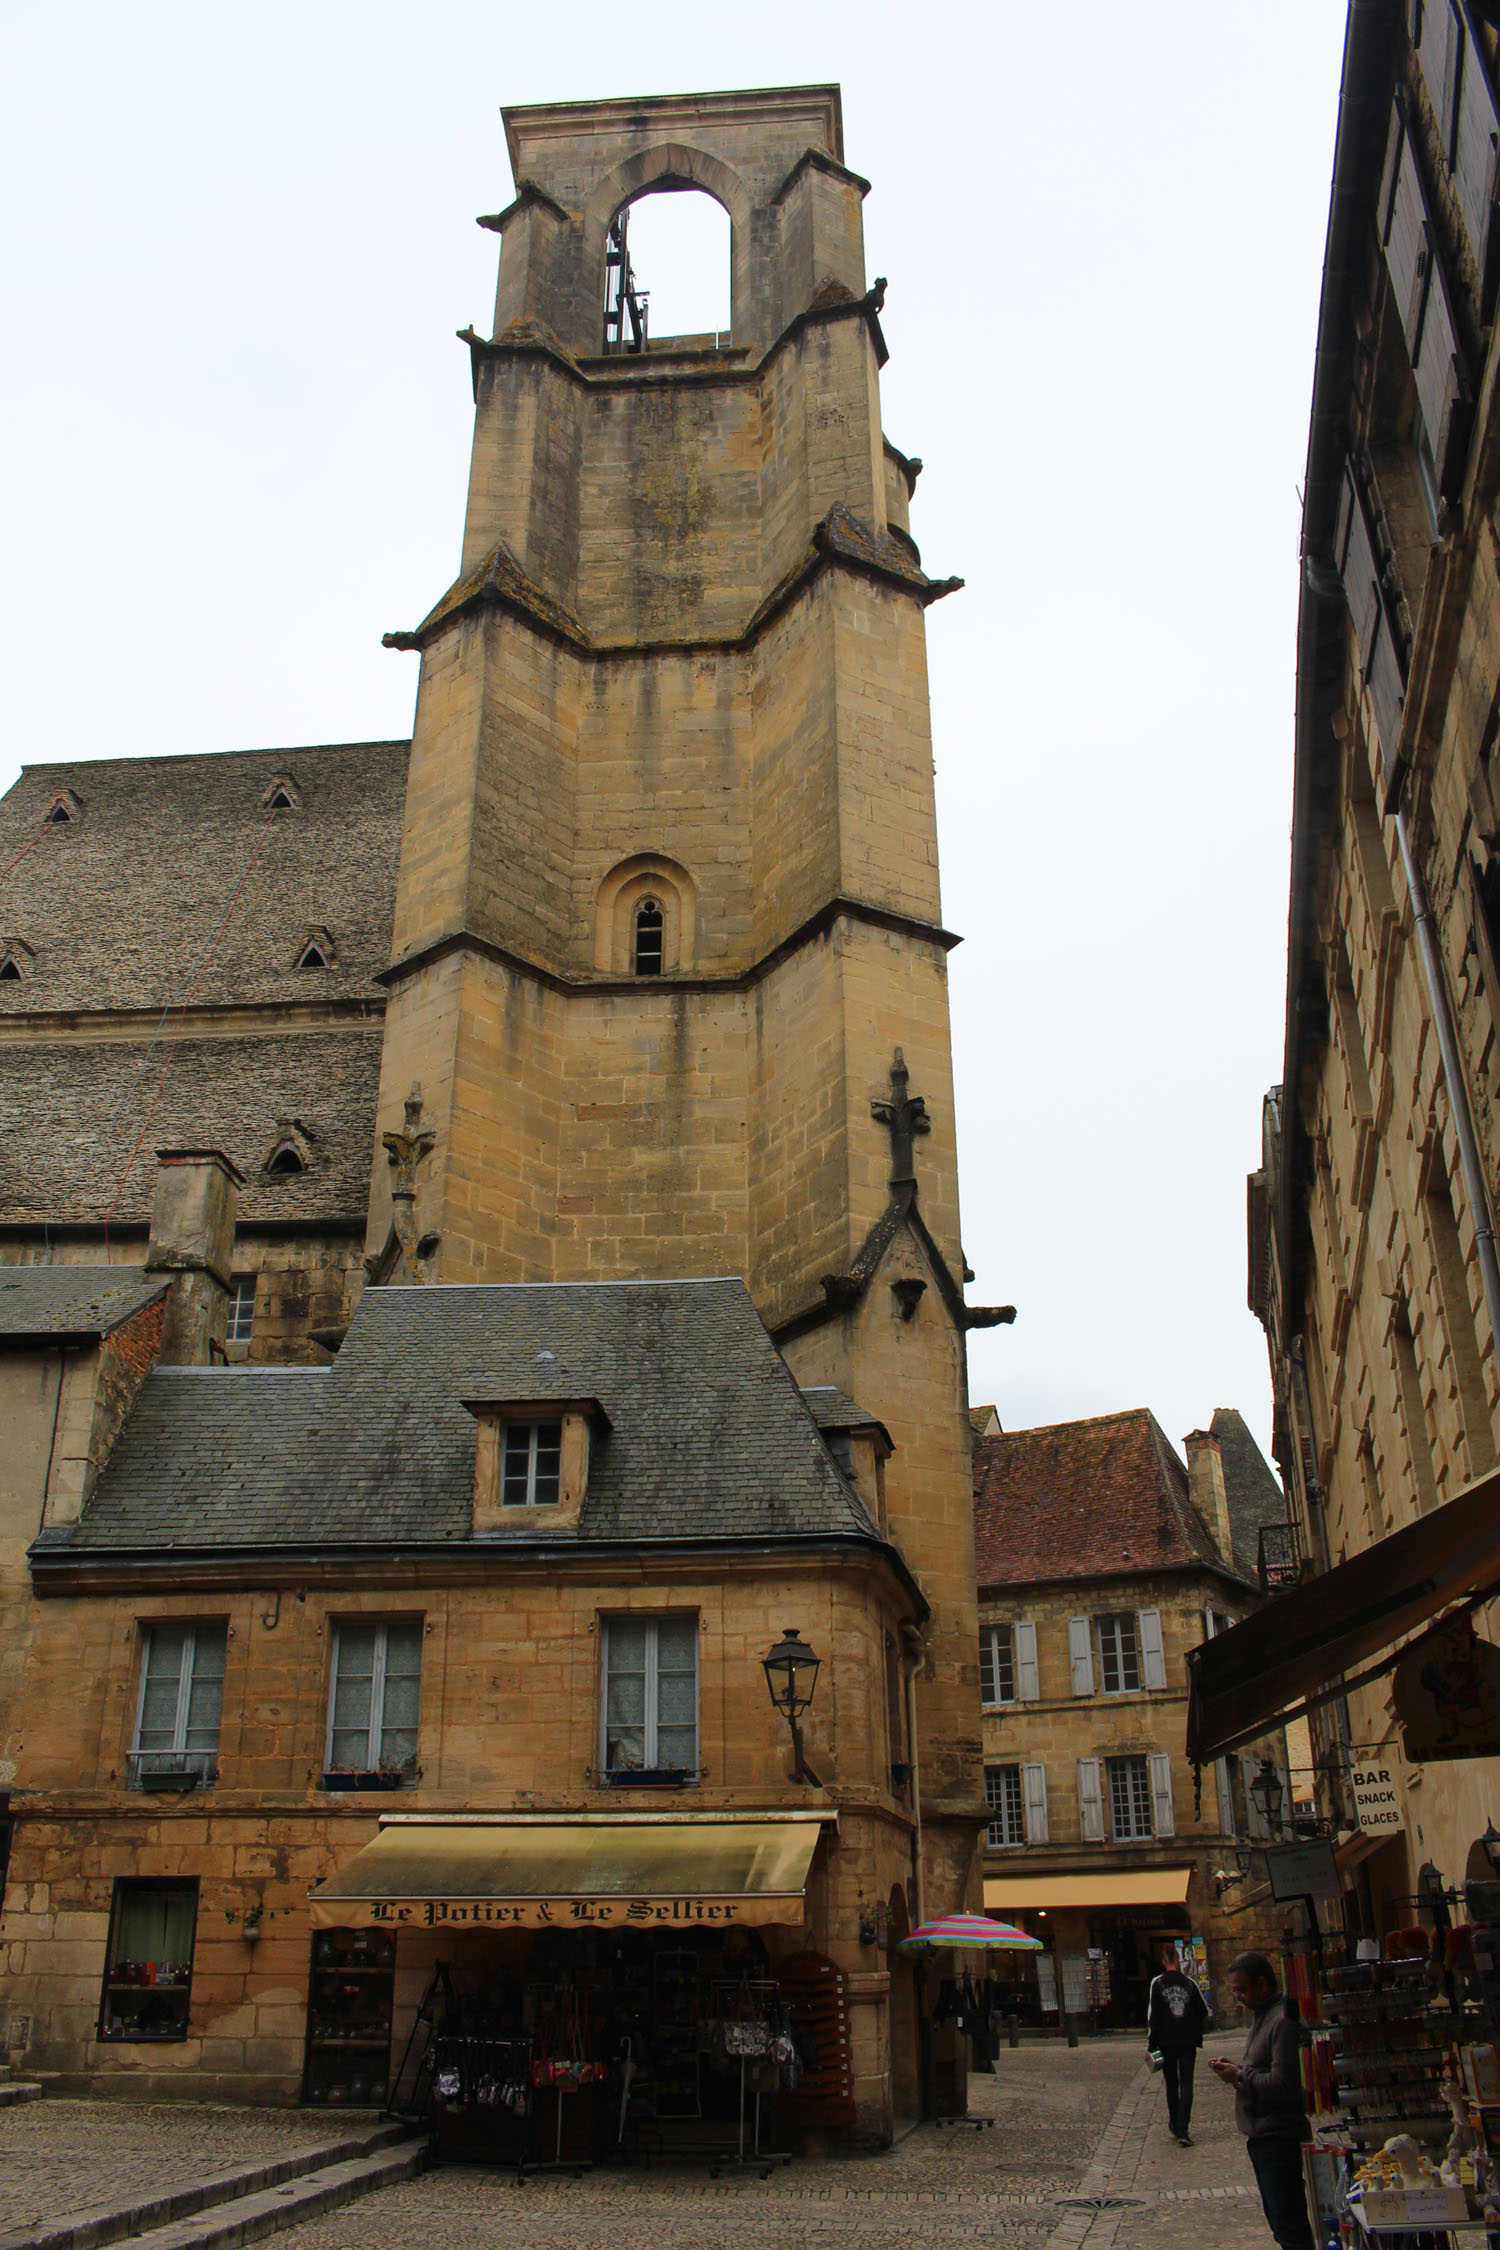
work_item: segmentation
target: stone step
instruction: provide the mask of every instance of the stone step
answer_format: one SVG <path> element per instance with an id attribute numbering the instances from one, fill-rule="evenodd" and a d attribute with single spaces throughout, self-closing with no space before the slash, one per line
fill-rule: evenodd
<path id="1" fill-rule="evenodd" d="M 0 2079 L 0 2108 L 42 2099 L 44 2089 L 40 2083 L 10 2078 Z"/>
<path id="2" fill-rule="evenodd" d="M 338 2137 L 278 2160 L 234 2168 L 129 2205 L 98 2205 L 66 2214 L 41 2226 L 0 2233 L 0 2250 L 94 2250 L 129 2238 L 133 2247 L 148 2243 L 152 2250 L 200 2250 L 252 2241 L 418 2171 L 428 2144 L 406 2124 L 393 2123 Z"/>

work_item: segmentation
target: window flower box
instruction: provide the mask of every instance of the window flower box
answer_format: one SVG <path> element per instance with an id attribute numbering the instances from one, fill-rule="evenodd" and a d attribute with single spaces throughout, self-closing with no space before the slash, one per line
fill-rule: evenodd
<path id="1" fill-rule="evenodd" d="M 680 1789 L 689 1779 L 689 1769 L 678 1767 L 636 1768 L 606 1769 L 603 1779 L 607 1787 Z"/>
<path id="2" fill-rule="evenodd" d="M 322 1774 L 320 1785 L 325 1792 L 343 1792 L 392 1791 L 406 1786 L 406 1777 L 399 1772 L 380 1769 L 367 1770 L 332 1768 Z"/>

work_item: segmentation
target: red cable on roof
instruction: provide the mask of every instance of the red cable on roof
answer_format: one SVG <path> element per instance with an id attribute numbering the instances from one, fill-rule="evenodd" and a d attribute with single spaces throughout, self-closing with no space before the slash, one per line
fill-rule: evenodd
<path id="1" fill-rule="evenodd" d="M 0 870 L 0 881 L 8 876 L 43 838 L 50 828 L 59 825 L 52 820 L 50 814 L 36 834 L 6 867 Z"/>

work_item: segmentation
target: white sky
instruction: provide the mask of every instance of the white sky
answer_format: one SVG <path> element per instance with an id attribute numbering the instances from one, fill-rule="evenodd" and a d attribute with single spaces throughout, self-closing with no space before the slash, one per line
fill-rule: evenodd
<path id="1" fill-rule="evenodd" d="M 1261 1093 L 1280 1076 L 1299 504 L 1344 14 L 1342 0 L 1263 0 L 1252 10 L 1191 4 L 933 5 L 549 6 L 262 0 L 255 9 L 11 1 L 0 9 L 0 277 L 2 788 L 23 762 L 401 736 L 409 732 L 417 661 L 381 650 L 382 630 L 414 624 L 456 573 L 472 411 L 461 326 L 490 330 L 498 240 L 471 223 L 511 199 L 500 104 L 838 79 L 849 163 L 875 182 L 865 207 L 869 273 L 889 275 L 884 412 L 892 442 L 926 461 L 912 520 L 929 571 L 968 585 L 928 614 L 947 922 L 966 936 L 951 963 L 965 1231 L 977 1302 L 1016 1302 L 1017 1326 L 972 1339 L 971 1389 L 1012 1427 L 1149 1404 L 1174 1439 L 1230 1403 L 1269 1441 L 1262 1332 L 1245 1309 L 1244 1175 L 1258 1160 Z M 659 334 L 676 328 L 670 273 L 646 269 L 646 221 L 632 243 Z"/>

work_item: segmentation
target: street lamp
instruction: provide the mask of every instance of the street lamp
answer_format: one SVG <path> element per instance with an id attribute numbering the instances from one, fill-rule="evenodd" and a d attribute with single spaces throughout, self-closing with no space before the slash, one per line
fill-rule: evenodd
<path id="1" fill-rule="evenodd" d="M 1282 1836 L 1281 1815 L 1284 1793 L 1283 1782 L 1271 1761 L 1262 1759 L 1250 1791 L 1263 1816 L 1269 1836 L 1274 1840 Z"/>
<path id="2" fill-rule="evenodd" d="M 772 1704 L 787 1720 L 791 1732 L 795 1762 L 793 1778 L 819 1788 L 821 1783 L 805 1761 L 798 1719 L 812 1701 L 821 1661 L 795 1628 L 785 1628 L 782 1639 L 761 1659 Z"/>

